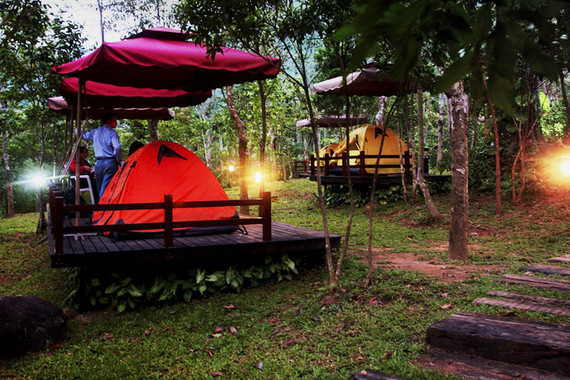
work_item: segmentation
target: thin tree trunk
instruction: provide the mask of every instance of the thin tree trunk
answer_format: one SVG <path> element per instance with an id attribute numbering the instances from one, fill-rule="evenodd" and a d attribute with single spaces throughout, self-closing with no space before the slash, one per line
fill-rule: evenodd
<path id="1" fill-rule="evenodd" d="M 445 117 L 445 96 L 442 92 L 439 97 L 438 108 L 439 106 L 438 127 L 438 138 L 437 153 L 436 168 L 436 172 L 439 173 L 441 163 L 443 159 L 443 133 Z"/>
<path id="2" fill-rule="evenodd" d="M 495 138 L 495 142 L 494 146 L 495 152 L 495 176 L 496 188 L 495 192 L 496 204 L 496 214 L 502 214 L 501 189 L 501 170 L 500 149 L 500 145 L 498 127 L 496 116 L 495 108 L 489 93 L 486 80 L 487 79 L 483 78 L 483 82 L 487 98 L 491 111 L 493 125 Z"/>
<path id="3" fill-rule="evenodd" d="M 565 107 L 567 119 L 566 120 L 566 125 L 564 131 L 566 139 L 570 142 L 570 106 L 566 90 L 565 83 L 565 76 L 563 72 L 563 69 L 561 65 L 559 65 L 559 74 L 561 90 L 563 101 Z"/>
<path id="4" fill-rule="evenodd" d="M 240 166 L 240 199 L 247 200 L 248 198 L 247 176 L 248 172 L 248 157 L 247 148 L 248 140 L 246 134 L 246 128 L 245 124 L 241 119 L 238 114 L 233 93 L 233 86 L 226 86 L 227 103 L 230 114 L 234 122 L 234 127 L 238 134 L 238 150 Z M 245 205 L 240 207 L 240 212 L 249 215 L 249 206 Z"/>
<path id="5" fill-rule="evenodd" d="M 148 127 L 149 137 L 151 142 L 157 141 L 159 140 L 158 129 L 158 120 L 148 120 Z"/>
<path id="6" fill-rule="evenodd" d="M 7 207 L 6 214 L 7 217 L 14 217 L 15 213 L 14 202 L 14 196 L 12 184 L 11 180 L 12 176 L 12 173 L 10 165 L 9 155 L 7 149 L 7 131 L 5 126 L 4 128 L 2 138 L 2 155 L 4 163 L 4 167 L 6 174 L 6 203 Z"/>
<path id="7" fill-rule="evenodd" d="M 375 121 L 377 125 L 384 125 L 385 121 L 385 116 L 387 105 L 387 97 L 385 96 L 381 96 L 378 98 L 379 102 L 379 109 L 377 115 L 376 113 Z M 347 116 L 348 118 L 348 114 L 346 114 Z"/>
<path id="8" fill-rule="evenodd" d="M 212 130 L 208 129 L 206 131 L 202 132 L 202 136 L 204 149 L 204 155 L 205 163 L 207 167 L 211 167 L 211 148 L 212 142 L 211 135 L 211 131 Z"/>
<path id="9" fill-rule="evenodd" d="M 423 98 L 423 91 L 419 88 L 417 92 L 418 96 L 418 152 L 417 181 L 426 203 L 430 216 L 433 221 L 439 221 L 442 217 L 432 200 L 431 195 L 424 179 L 424 153 L 425 149 L 424 132 L 424 121 Z"/>
<path id="10" fill-rule="evenodd" d="M 468 98 L 464 90 L 463 81 L 456 83 L 447 93 L 448 97 L 450 130 L 450 138 L 452 158 L 452 171 L 451 190 L 450 194 L 451 200 L 451 218 L 449 248 L 449 258 L 453 260 L 459 260 L 466 261 L 468 258 L 468 213 L 469 209 L 468 194 L 468 125 L 469 105 Z"/>

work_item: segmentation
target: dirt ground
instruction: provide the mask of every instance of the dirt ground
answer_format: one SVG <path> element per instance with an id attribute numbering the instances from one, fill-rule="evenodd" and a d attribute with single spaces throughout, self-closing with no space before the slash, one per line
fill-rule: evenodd
<path id="1" fill-rule="evenodd" d="M 437 277 L 438 281 L 446 283 L 455 282 L 461 282 L 473 278 L 490 275 L 501 269 L 501 265 L 460 265 L 456 264 L 450 265 L 443 265 L 428 260 L 423 256 L 419 254 L 396 252 L 390 249 L 380 248 L 375 248 L 373 252 L 376 266 L 380 268 L 388 268 L 419 272 L 426 275 Z M 439 251 L 447 250 L 447 244 L 431 247 L 432 250 Z"/>

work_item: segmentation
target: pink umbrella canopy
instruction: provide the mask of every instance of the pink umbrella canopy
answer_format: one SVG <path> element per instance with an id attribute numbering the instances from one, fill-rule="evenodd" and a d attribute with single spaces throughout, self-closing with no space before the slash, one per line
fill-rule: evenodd
<path id="1" fill-rule="evenodd" d="M 151 108 L 172 107 L 176 106 L 181 107 L 196 105 L 202 103 L 213 94 L 211 90 L 187 92 L 183 90 L 153 89 L 146 89 L 111 85 L 89 81 L 85 83 L 85 93 L 82 92 L 82 103 L 88 107 L 103 108 Z M 59 91 L 70 105 L 77 103 L 77 95 L 79 84 L 79 78 L 63 78 Z"/>
<path id="2" fill-rule="evenodd" d="M 244 82 L 277 77 L 281 63 L 281 59 L 270 57 L 261 57 L 245 51 L 222 47 L 213 60 L 208 56 L 206 46 L 181 40 L 171 39 L 164 39 L 163 35 L 177 34 L 168 29 L 165 34 L 158 31 L 142 32 L 146 36 L 105 43 L 90 54 L 69 63 L 53 67 L 52 71 L 59 74 L 81 78 L 82 80 L 141 88 L 197 90 L 207 90 Z"/>
<path id="3" fill-rule="evenodd" d="M 313 85 L 313 92 L 317 94 L 342 95 L 377 96 L 390 96 L 413 92 L 414 89 L 395 80 L 375 66 L 365 68 L 361 71 L 351 73 L 346 76 L 346 87 L 342 76 L 326 80 Z"/>
<path id="4" fill-rule="evenodd" d="M 366 123 L 367 119 L 365 117 L 361 117 L 351 116 L 347 118 L 345 115 L 333 115 L 329 116 L 320 116 L 316 117 L 315 122 L 316 126 L 321 127 L 338 127 L 347 125 L 352 126 Z M 310 119 L 303 119 L 297 121 L 296 126 L 299 127 L 310 126 L 311 124 Z"/>
<path id="5" fill-rule="evenodd" d="M 174 118 L 174 112 L 170 109 L 165 107 L 161 108 L 98 108 L 88 107 L 82 109 L 81 115 L 81 119 L 85 120 L 87 115 L 90 119 L 100 119 L 105 113 L 113 113 L 119 119 L 130 119 L 153 120 L 170 120 Z M 64 97 L 53 97 L 48 99 L 48 107 L 52 110 L 71 117 L 75 114 L 75 108 L 72 108 L 67 102 Z"/>

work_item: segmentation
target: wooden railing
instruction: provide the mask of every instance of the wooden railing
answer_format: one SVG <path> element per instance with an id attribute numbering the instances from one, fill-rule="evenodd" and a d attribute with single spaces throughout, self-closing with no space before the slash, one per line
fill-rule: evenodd
<path id="1" fill-rule="evenodd" d="M 63 242 L 65 234 L 98 233 L 131 230 L 164 230 L 164 247 L 173 247 L 175 229 L 193 227 L 236 226 L 258 224 L 262 224 L 262 239 L 269 242 L 272 238 L 271 221 L 271 192 L 263 192 L 261 199 L 182 202 L 173 202 L 171 194 L 165 194 L 163 202 L 145 203 L 91 205 L 65 205 L 63 194 L 57 185 L 51 185 L 49 191 L 49 202 L 55 253 L 59 254 L 63 252 Z M 75 213 L 111 210 L 149 210 L 152 209 L 164 209 L 164 222 L 113 225 L 64 226 L 65 215 L 69 213 Z M 173 209 L 178 208 L 220 207 L 227 206 L 243 206 L 241 205 L 260 206 L 260 217 L 243 217 L 236 219 L 189 221 L 173 221 Z"/>

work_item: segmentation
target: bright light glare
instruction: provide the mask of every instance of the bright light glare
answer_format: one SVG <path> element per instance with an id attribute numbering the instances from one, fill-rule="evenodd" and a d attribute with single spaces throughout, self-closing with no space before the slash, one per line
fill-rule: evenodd
<path id="1" fill-rule="evenodd" d="M 47 178 L 40 174 L 37 173 L 32 175 L 30 181 L 31 181 L 31 185 L 37 188 L 40 188 L 46 185 L 47 183 Z"/>
<path id="2" fill-rule="evenodd" d="M 566 176 L 570 176 L 570 158 L 565 157 L 562 162 L 560 166 L 560 171 Z"/>
<path id="3" fill-rule="evenodd" d="M 260 184 L 262 181 L 262 173 L 260 172 L 256 172 L 255 175 L 255 182 L 256 184 Z"/>
<path id="4" fill-rule="evenodd" d="M 234 165 L 230 165 L 229 164 L 228 169 L 230 172 L 234 172 L 235 171 L 235 167 Z"/>

